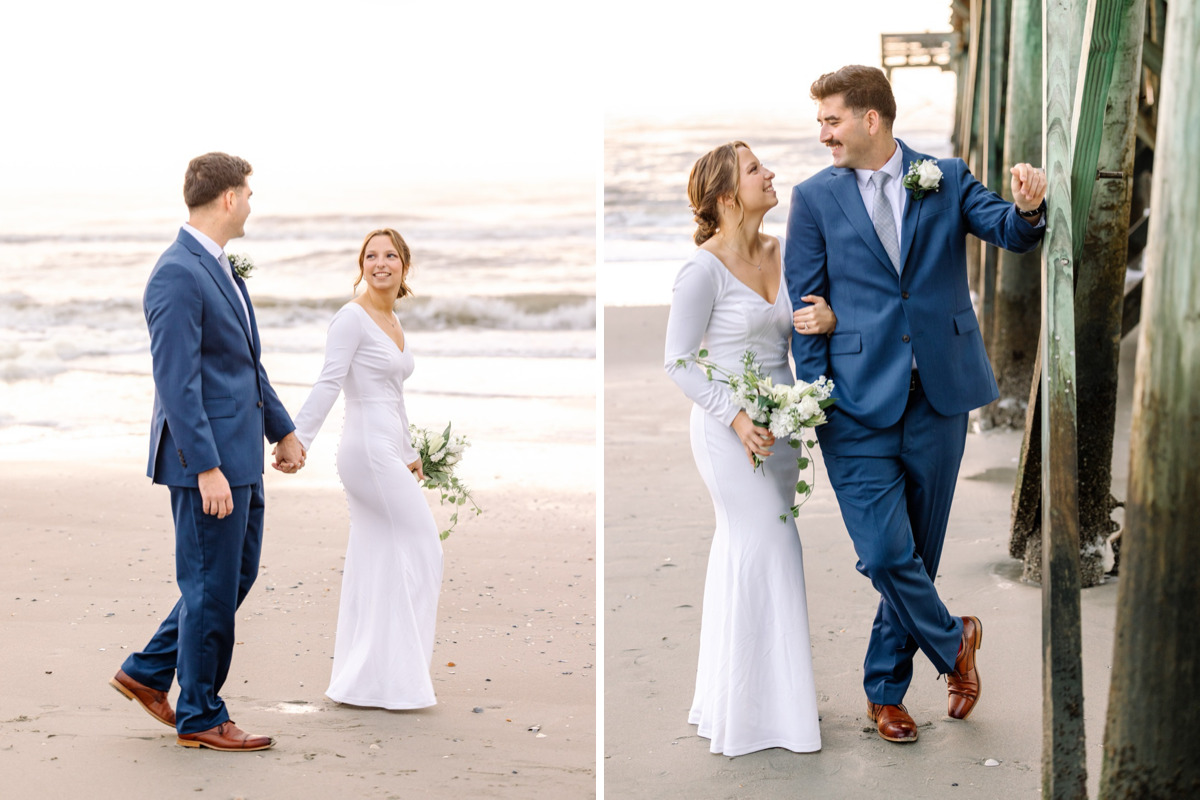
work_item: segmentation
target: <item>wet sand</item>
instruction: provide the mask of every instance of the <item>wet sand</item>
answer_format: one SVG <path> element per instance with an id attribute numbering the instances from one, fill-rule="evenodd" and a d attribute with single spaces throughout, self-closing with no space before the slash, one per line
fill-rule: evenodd
<path id="1" fill-rule="evenodd" d="M 687 432 L 689 402 L 666 376 L 661 363 L 667 308 L 605 308 L 605 721 L 603 766 L 607 798 L 871 798 L 880 797 L 983 798 L 1039 796 L 1041 770 L 1041 593 L 1038 586 L 1020 582 L 1021 564 L 1008 556 L 1008 523 L 1021 435 L 1005 431 L 969 435 L 937 586 L 952 613 L 980 616 L 985 632 L 978 660 L 983 687 L 980 703 L 968 721 L 951 720 L 946 713 L 946 689 L 932 665 L 919 655 L 906 704 L 919 726 L 920 741 L 902 746 L 881 740 L 866 716 L 861 667 L 878 596 L 861 574 L 819 457 L 815 491 L 797 521 L 805 551 L 807 592 L 823 750 L 803 755 L 775 748 L 735 758 L 712 754 L 686 718 L 694 687 L 703 581 L 714 526 L 712 504 L 692 461 Z M 1112 580 L 1082 595 L 1084 685 L 1089 787 L 1096 794 L 1112 651 L 1117 583 Z M 1125 343 L 1117 425 L 1115 486 L 1126 485 L 1133 339 Z"/>
<path id="2" fill-rule="evenodd" d="M 322 696 L 329 677 L 347 526 L 346 502 L 339 490 L 288 483 L 289 477 L 268 470 L 266 527 L 260 576 L 238 615 L 236 652 L 223 694 L 239 727 L 278 738 L 274 750 L 234 755 L 178 747 L 173 733 L 107 685 L 129 650 L 142 647 L 177 596 L 168 492 L 143 478 L 141 462 L 97 466 L 57 462 L 0 462 L 0 529 L 6 556 L 0 570 L 4 680 L 0 693 L 0 761 L 5 797 L 187 798 L 410 797 L 453 798 L 594 797 L 596 744 L 595 499 L 592 493 L 523 488 L 475 493 L 486 514 L 462 520 L 444 545 L 445 569 L 432 671 L 438 705 L 425 710 L 396 712 L 339 705 Z M 447 514 L 428 493 L 440 526 Z"/>

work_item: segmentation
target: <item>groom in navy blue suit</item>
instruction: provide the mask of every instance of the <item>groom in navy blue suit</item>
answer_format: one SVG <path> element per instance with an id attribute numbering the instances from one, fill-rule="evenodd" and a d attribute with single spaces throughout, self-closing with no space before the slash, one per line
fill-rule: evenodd
<path id="1" fill-rule="evenodd" d="M 191 160 L 183 182 L 189 220 L 152 270 L 144 293 L 144 310 L 149 330 L 155 392 L 148 472 L 154 483 L 168 485 L 174 519 L 177 580 L 181 597 L 144 649 L 128 657 L 110 684 L 161 722 L 177 729 L 177 744 L 226 751 L 253 751 L 272 747 L 274 739 L 244 733 L 232 722 L 219 693 L 232 661 L 235 613 L 257 576 L 263 528 L 264 438 L 276 443 L 274 468 L 291 473 L 303 466 L 304 454 L 289 416 L 269 382 L 260 360 L 261 347 L 253 309 L 243 279 L 234 273 L 223 249 L 229 240 L 243 236 L 250 209 L 249 163 L 223 153 L 210 153 Z M 176 710 L 172 709 L 166 695 L 175 677 L 181 686 Z"/>
<path id="2" fill-rule="evenodd" d="M 966 235 L 1018 253 L 1034 249 L 1043 235 L 1045 173 L 1024 163 L 1012 167 L 1013 204 L 979 184 L 960 159 L 935 160 L 892 138 L 896 102 L 882 70 L 850 65 L 818 79 L 810 90 L 817 103 L 822 143 L 831 149 L 834 164 L 793 189 L 787 231 L 785 277 L 794 308 L 802 308 L 804 295 L 827 297 L 838 318 L 831 337 L 793 335 L 792 350 L 798 379 L 811 380 L 822 374 L 834 380 L 837 402 L 827 424 L 817 429 L 826 467 L 858 558 L 858 567 L 881 595 L 863 667 L 869 717 L 884 740 L 915 742 L 918 729 L 903 704 L 918 649 L 947 677 L 949 716 L 964 720 L 973 710 L 981 689 L 974 656 L 983 636 L 978 618 L 951 616 L 934 585 L 965 440 L 969 412 L 996 399 L 998 391 L 972 306 L 966 271 Z"/>

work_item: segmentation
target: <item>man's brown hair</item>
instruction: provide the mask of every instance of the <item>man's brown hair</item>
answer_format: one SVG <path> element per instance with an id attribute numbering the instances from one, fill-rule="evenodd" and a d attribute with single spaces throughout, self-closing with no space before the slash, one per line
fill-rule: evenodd
<path id="1" fill-rule="evenodd" d="M 885 124 L 887 130 L 891 131 L 896 115 L 896 105 L 891 86 L 882 70 L 874 67 L 859 65 L 848 65 L 834 72 L 826 73 L 813 82 L 810 89 L 811 97 L 818 102 L 835 95 L 842 95 L 844 105 L 860 116 L 870 110 L 876 110 Z"/>
<path id="2" fill-rule="evenodd" d="M 252 166 L 244 159 L 219 152 L 212 152 L 195 158 L 190 161 L 186 172 L 183 192 L 186 205 L 190 210 L 206 205 L 230 189 L 237 189 L 244 185 L 248 176 L 252 174 Z"/>

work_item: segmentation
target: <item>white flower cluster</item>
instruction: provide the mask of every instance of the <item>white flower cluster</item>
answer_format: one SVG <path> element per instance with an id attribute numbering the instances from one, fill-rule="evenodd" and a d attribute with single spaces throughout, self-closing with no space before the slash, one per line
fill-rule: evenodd
<path id="1" fill-rule="evenodd" d="M 820 402 L 830 397 L 835 385 L 822 375 L 815 383 L 799 381 L 793 386 L 775 386 L 771 388 L 772 403 L 777 407 L 771 411 L 767 427 L 775 437 L 780 438 L 797 433 L 804 428 L 813 428 L 826 422 L 826 416 Z"/>
<path id="2" fill-rule="evenodd" d="M 450 527 L 439 535 L 445 540 L 458 522 L 458 507 L 468 503 L 477 516 L 483 511 L 474 501 L 471 491 L 456 475 L 456 465 L 461 461 L 463 452 L 470 444 L 465 436 L 452 433 L 452 425 L 448 423 L 440 433 L 410 425 L 410 437 L 413 448 L 418 452 L 421 462 L 421 469 L 425 477 L 421 485 L 428 489 L 438 490 L 441 504 L 449 503 L 455 510 L 449 515 Z"/>
<path id="3" fill-rule="evenodd" d="M 943 175 L 935 160 L 928 159 L 918 162 L 914 165 L 919 188 L 936 190 Z"/>
<path id="4" fill-rule="evenodd" d="M 943 174 L 934 159 L 923 159 L 909 163 L 910 167 L 902 180 L 902 186 L 912 192 L 913 200 L 920 200 L 926 193 L 939 191 Z"/>
<path id="5" fill-rule="evenodd" d="M 461 461 L 463 451 L 470 444 L 464 435 L 454 435 L 447 438 L 441 433 L 432 433 L 422 430 L 417 430 L 413 436 L 413 447 L 431 463 L 449 467 Z"/>
<path id="6" fill-rule="evenodd" d="M 798 433 L 805 428 L 813 428 L 826 422 L 825 410 L 836 402 L 832 396 L 835 384 L 822 375 L 813 383 L 799 381 L 794 385 L 775 385 L 771 377 L 765 374 L 753 351 L 746 351 L 742 358 L 742 372 L 738 375 L 707 359 L 708 351 L 703 349 L 695 356 L 677 360 L 680 366 L 690 361 L 705 371 L 709 380 L 714 380 L 714 372 L 726 377 L 715 379 L 730 386 L 733 401 L 760 427 L 765 426 L 778 439 Z M 799 470 L 809 469 L 816 476 L 810 449 L 817 441 L 794 435 L 787 444 L 802 454 L 796 459 Z M 780 515 L 781 520 L 798 517 L 800 507 L 813 493 L 813 483 L 808 479 L 796 483 L 796 492 L 805 498 Z M 755 471 L 763 465 L 762 459 L 755 453 L 752 458 Z"/>
<path id="7" fill-rule="evenodd" d="M 243 279 L 247 279 L 255 267 L 253 259 L 249 256 L 236 253 L 227 253 L 226 257 L 234 274 Z"/>
<path id="8" fill-rule="evenodd" d="M 812 428 L 827 422 L 821 401 L 829 400 L 835 385 L 823 375 L 814 383 L 799 381 L 794 385 L 775 385 L 771 377 L 762 375 L 761 365 L 753 360 L 753 354 L 748 353 L 743 361 L 744 369 L 742 375 L 730 375 L 728 382 L 734 403 L 744 410 L 755 424 L 769 429 L 774 436 L 781 438 L 798 432 L 804 428 Z"/>

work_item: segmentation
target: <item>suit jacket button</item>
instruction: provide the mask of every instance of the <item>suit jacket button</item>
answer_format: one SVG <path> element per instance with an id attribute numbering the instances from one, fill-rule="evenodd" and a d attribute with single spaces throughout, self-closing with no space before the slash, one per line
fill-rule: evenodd
<path id="1" fill-rule="evenodd" d="M 906 343 L 910 342 L 910 336 L 906 334 L 902 336 L 902 341 Z"/>
<path id="2" fill-rule="evenodd" d="M 906 300 L 909 299 L 909 293 L 907 292 L 902 292 L 901 295 L 902 299 Z"/>
<path id="3" fill-rule="evenodd" d="M 258 408 L 262 408 L 263 407 L 263 403 L 260 399 L 260 401 L 258 401 L 257 406 Z"/>

